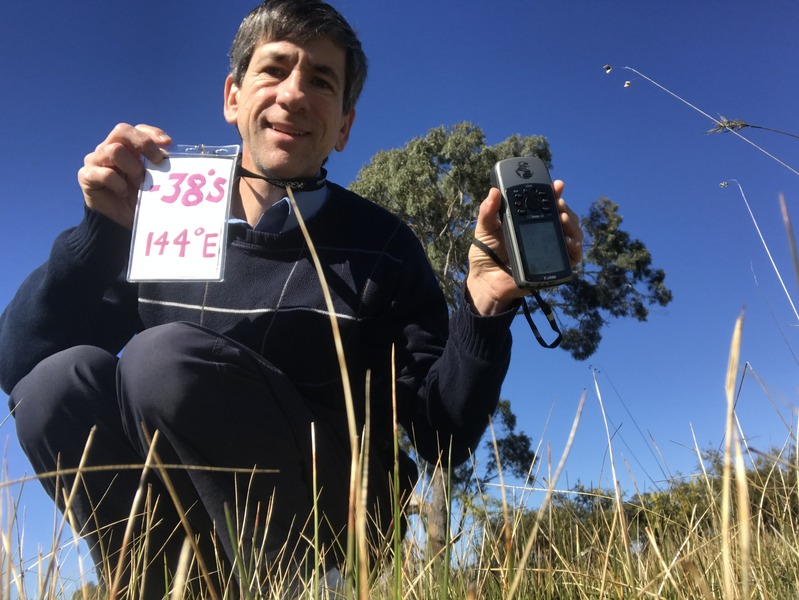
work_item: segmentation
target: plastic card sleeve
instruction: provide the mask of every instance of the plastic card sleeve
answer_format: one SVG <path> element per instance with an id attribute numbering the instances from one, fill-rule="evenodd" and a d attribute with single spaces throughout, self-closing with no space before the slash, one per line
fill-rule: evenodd
<path id="1" fill-rule="evenodd" d="M 131 281 L 221 281 L 224 277 L 228 222 L 236 168 L 240 146 L 173 145 L 168 148 L 168 156 L 158 163 L 145 160 L 145 176 L 139 191 L 136 209 L 127 278 Z"/>

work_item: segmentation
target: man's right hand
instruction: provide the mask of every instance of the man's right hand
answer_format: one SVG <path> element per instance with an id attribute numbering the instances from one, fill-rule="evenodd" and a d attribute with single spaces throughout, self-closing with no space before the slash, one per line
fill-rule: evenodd
<path id="1" fill-rule="evenodd" d="M 84 195 L 86 205 L 91 209 L 101 213 L 123 226 L 132 229 L 138 193 L 144 174 L 143 156 L 158 164 L 167 155 L 163 148 L 171 143 L 171 138 L 162 130 L 156 127 L 141 124 L 136 126 L 121 123 L 116 126 L 102 143 L 84 159 L 84 166 L 78 171 L 78 180 Z"/>

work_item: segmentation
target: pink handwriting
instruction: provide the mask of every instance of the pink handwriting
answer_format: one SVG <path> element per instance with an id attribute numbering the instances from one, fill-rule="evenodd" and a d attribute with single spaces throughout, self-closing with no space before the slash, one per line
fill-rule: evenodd
<path id="1" fill-rule="evenodd" d="M 210 189 L 206 195 L 204 189 L 209 180 L 201 173 L 170 173 L 168 178 L 172 186 L 171 194 L 161 195 L 161 201 L 168 203 L 173 203 L 179 200 L 185 206 L 195 206 L 204 201 L 215 203 L 223 199 L 225 195 L 225 186 L 227 179 L 223 177 L 216 177 L 209 185 Z M 216 172 L 212 169 L 206 174 L 211 178 Z M 153 186 L 152 191 L 160 188 L 160 186 Z"/>
<path id="2" fill-rule="evenodd" d="M 182 258 L 186 257 L 188 247 L 195 242 L 200 242 L 201 258 L 216 258 L 218 245 L 217 243 L 218 233 L 207 233 L 201 226 L 191 234 L 186 228 L 175 235 L 167 231 L 161 233 L 149 232 L 146 239 L 145 256 L 163 256 L 168 252 Z"/>

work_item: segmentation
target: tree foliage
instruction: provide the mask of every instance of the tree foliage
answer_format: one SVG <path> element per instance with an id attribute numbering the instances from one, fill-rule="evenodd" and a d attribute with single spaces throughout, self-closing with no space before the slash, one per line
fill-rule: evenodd
<path id="1" fill-rule="evenodd" d="M 547 140 L 541 136 L 512 136 L 493 146 L 487 145 L 483 131 L 470 123 L 460 123 L 448 129 L 440 127 L 431 130 L 425 136 L 413 139 L 404 147 L 378 152 L 359 172 L 356 180 L 349 186 L 353 191 L 383 206 L 406 221 L 423 244 L 451 308 L 456 307 L 461 299 L 460 287 L 468 268 L 467 258 L 479 202 L 485 197 L 490 187 L 489 171 L 497 160 L 514 156 L 537 155 L 550 165 L 551 157 Z"/>
<path id="2" fill-rule="evenodd" d="M 462 297 L 462 285 L 468 269 L 468 254 L 478 207 L 490 188 L 489 172 L 496 161 L 517 156 L 536 155 L 551 167 L 551 153 L 546 137 L 513 135 L 494 145 L 487 145 L 484 132 L 472 123 L 463 122 L 448 128 L 438 127 L 398 148 L 379 152 L 360 171 L 351 189 L 394 212 L 407 222 L 424 245 L 451 309 L 457 307 Z M 563 333 L 562 348 L 581 361 L 589 357 L 598 349 L 602 330 L 611 318 L 632 317 L 645 322 L 650 305 L 666 306 L 671 300 L 671 292 L 665 285 L 665 271 L 653 267 L 651 256 L 644 243 L 622 230 L 618 206 L 604 196 L 594 202 L 582 223 L 586 239 L 585 259 L 572 281 L 550 291 L 548 301 L 566 321 L 561 326 Z"/>
<path id="3" fill-rule="evenodd" d="M 748 527 L 753 538 L 758 540 L 757 554 L 766 553 L 771 539 L 795 545 L 799 519 L 799 478 L 794 448 L 781 448 L 753 458 L 745 467 L 744 497 L 749 501 L 745 518 L 740 511 L 741 489 L 728 490 L 730 501 L 726 506 L 723 501 L 723 455 L 716 450 L 704 451 L 702 465 L 692 477 L 679 476 L 661 483 L 658 489 L 643 493 L 637 492 L 619 505 L 614 489 L 588 486 L 578 483 L 569 490 L 554 492 L 550 503 L 543 508 L 523 509 L 517 517 L 511 548 L 499 544 L 495 546 L 498 562 L 504 563 L 508 549 L 519 557 L 529 541 L 534 545 L 528 561 L 541 570 L 554 565 L 566 565 L 575 570 L 606 561 L 608 556 L 634 554 L 641 565 L 655 558 L 652 564 L 660 564 L 663 556 L 679 556 L 683 560 L 699 561 L 708 556 L 713 563 L 718 558 L 717 551 L 724 543 L 722 530 L 725 510 L 735 531 Z M 489 539 L 502 539 L 506 525 L 502 511 L 495 511 L 483 523 Z M 788 582 L 795 585 L 794 569 L 786 573 Z M 777 579 L 783 579 L 783 570 L 777 568 Z M 687 597 L 712 597 L 708 595 L 693 595 L 689 592 Z M 736 479 L 735 489 L 742 483 Z M 534 530 L 536 538 L 529 540 Z"/>
<path id="4" fill-rule="evenodd" d="M 73 600 L 98 600 L 103 597 L 104 597 L 101 589 L 93 582 L 88 582 L 79 589 L 75 590 L 70 597 Z"/>
<path id="5" fill-rule="evenodd" d="M 513 135 L 494 145 L 487 145 L 484 132 L 472 123 L 463 122 L 449 128 L 438 127 L 398 148 L 378 152 L 360 172 L 349 188 L 401 217 L 421 240 L 451 310 L 461 303 L 463 282 L 468 270 L 468 256 L 479 205 L 490 189 L 490 170 L 497 161 L 518 156 L 538 156 L 551 168 L 551 153 L 546 137 Z M 585 359 L 595 352 L 601 339 L 601 331 L 610 318 L 632 317 L 645 322 L 651 304 L 667 305 L 672 293 L 664 286 L 665 272 L 653 267 L 650 254 L 643 243 L 622 230 L 618 206 L 602 196 L 591 207 L 582 224 L 586 238 L 584 263 L 577 270 L 573 280 L 550 291 L 547 300 L 568 323 L 562 324 L 563 338 L 561 346 L 577 359 Z M 530 472 L 536 457 L 529 436 L 516 429 L 516 419 L 507 400 L 501 400 L 495 415 L 497 462 L 492 441 L 487 442 L 488 460 L 481 481 L 496 478 L 500 464 L 504 472 L 523 478 Z M 445 480 L 441 471 L 426 466 L 430 476 L 433 496 L 428 514 L 428 524 L 446 522 Z M 463 500 L 476 489 L 472 464 L 466 464 L 451 471 L 451 483 Z M 430 525 L 428 533 L 434 551 L 444 545 L 443 531 L 437 531 Z"/>
<path id="6" fill-rule="evenodd" d="M 648 306 L 655 305 L 665 306 L 672 300 L 672 293 L 665 285 L 665 271 L 652 267 L 652 258 L 644 243 L 621 229 L 622 218 L 615 203 L 603 196 L 592 204 L 587 217 L 580 220 L 586 239 L 584 264 L 575 278 L 559 287 L 556 305 L 561 313 L 571 318 L 573 324 L 563 330 L 563 340 L 561 346 L 577 359 L 586 359 L 595 352 L 601 339 L 601 330 L 608 322 L 607 318 L 632 317 L 640 321 L 646 321 L 649 313 Z"/>

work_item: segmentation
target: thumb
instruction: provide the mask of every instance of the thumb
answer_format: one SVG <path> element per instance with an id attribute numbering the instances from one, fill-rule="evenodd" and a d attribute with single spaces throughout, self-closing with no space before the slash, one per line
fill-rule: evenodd
<path id="1" fill-rule="evenodd" d="M 487 196 L 480 205 L 475 230 L 475 234 L 478 238 L 482 235 L 491 235 L 501 228 L 501 224 L 499 220 L 499 213 L 501 206 L 501 195 L 499 190 L 495 188 L 491 188 Z"/>

